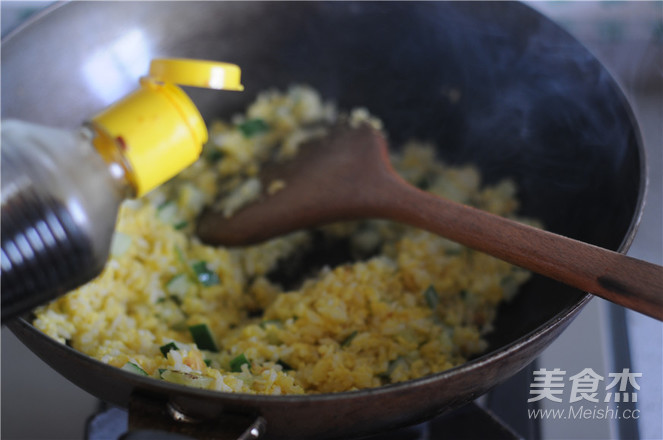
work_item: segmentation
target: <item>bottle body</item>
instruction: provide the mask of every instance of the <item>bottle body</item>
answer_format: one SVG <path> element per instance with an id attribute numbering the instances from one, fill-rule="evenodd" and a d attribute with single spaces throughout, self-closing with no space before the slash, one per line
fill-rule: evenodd
<path id="1" fill-rule="evenodd" d="M 101 272 L 107 259 L 120 203 L 132 192 L 122 166 L 108 157 L 102 157 L 95 146 L 96 133 L 86 127 L 76 131 L 59 130 L 18 121 L 2 121 L 2 206 L 1 211 L 2 321 L 11 318 L 89 281 Z"/>
<path id="2" fill-rule="evenodd" d="M 137 89 L 89 119 L 85 126 L 76 132 L 45 127 L 20 121 L 2 121 L 0 126 L 2 145 L 1 152 L 2 182 L 1 255 L 2 321 L 11 318 L 89 281 L 101 272 L 108 257 L 120 203 L 127 197 L 140 197 L 178 173 L 197 159 L 208 136 L 205 123 L 194 103 L 178 85 L 242 91 L 239 66 L 221 62 L 184 59 L 156 59 L 151 62 L 149 75 L 141 78 Z"/>

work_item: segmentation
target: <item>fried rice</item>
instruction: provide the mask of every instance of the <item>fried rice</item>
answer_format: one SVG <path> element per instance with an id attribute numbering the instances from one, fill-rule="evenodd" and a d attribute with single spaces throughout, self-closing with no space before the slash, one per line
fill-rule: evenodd
<path id="1" fill-rule="evenodd" d="M 486 349 L 485 335 L 490 331 L 500 302 L 508 301 L 529 277 L 529 272 L 421 230 L 379 220 L 340 223 L 308 231 L 301 231 L 254 246 L 233 249 L 203 245 L 194 234 L 194 221 L 203 208 L 211 205 L 229 215 L 261 193 L 283 190 L 287 181 L 264 190 L 257 176 L 263 162 L 291 158 L 303 141 L 324 134 L 325 128 L 342 117 L 382 125 L 363 108 L 342 114 L 310 87 L 294 86 L 285 91 L 269 90 L 259 95 L 243 114 L 211 123 L 209 141 L 200 160 L 171 181 L 139 200 L 129 201 L 122 206 L 108 264 L 100 277 L 36 311 L 35 326 L 49 336 L 105 363 L 159 380 L 227 392 L 275 394 L 329 393 L 375 387 L 425 376 L 457 366 Z M 536 225 L 534 221 L 515 217 L 518 206 L 515 184 L 507 179 L 492 185 L 482 185 L 480 173 L 473 166 L 451 167 L 437 159 L 434 145 L 411 141 L 392 155 L 393 166 L 407 180 L 427 191 L 501 215 Z"/>

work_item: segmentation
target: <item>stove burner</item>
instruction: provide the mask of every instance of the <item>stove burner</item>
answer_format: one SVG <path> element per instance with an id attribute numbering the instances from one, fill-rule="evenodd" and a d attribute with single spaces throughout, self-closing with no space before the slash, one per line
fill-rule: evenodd
<path id="1" fill-rule="evenodd" d="M 435 440 L 444 438 L 465 439 L 489 439 L 514 440 L 522 438 L 490 412 L 473 403 L 471 403 L 458 409 L 427 422 L 393 431 L 361 438 L 361 440 Z M 193 437 L 188 435 L 161 430 L 143 428 L 127 432 L 129 415 L 128 411 L 117 407 L 112 406 L 103 410 L 91 418 L 87 427 L 87 440 L 106 440 L 110 439 L 127 440 L 191 440 L 195 438 L 201 438 L 196 432 Z M 242 440 L 254 438 L 260 438 L 260 427 L 250 427 L 245 433 L 238 436 L 227 433 L 221 433 L 222 437 L 215 435 L 208 437 L 209 432 L 204 432 L 202 438 L 223 438 Z"/>
<path id="2" fill-rule="evenodd" d="M 434 440 L 449 438 L 469 440 L 488 439 L 511 440 L 526 438 L 536 440 L 540 438 L 539 427 L 534 420 L 527 418 L 527 390 L 534 364 L 530 366 L 481 398 L 482 404 L 471 403 L 421 424 L 361 438 L 361 440 Z M 265 430 L 264 420 L 258 417 L 253 423 L 245 417 L 230 415 L 214 422 L 185 423 L 177 417 L 177 408 L 156 406 L 148 399 L 135 397 L 129 410 L 103 404 L 100 411 L 89 419 L 86 432 L 86 440 L 190 440 L 195 438 L 246 440 L 259 438 Z"/>

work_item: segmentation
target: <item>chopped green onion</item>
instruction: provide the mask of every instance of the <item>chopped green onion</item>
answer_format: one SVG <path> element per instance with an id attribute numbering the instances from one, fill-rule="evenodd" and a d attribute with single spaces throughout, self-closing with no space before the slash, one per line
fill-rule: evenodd
<path id="1" fill-rule="evenodd" d="M 111 256 L 116 258 L 121 256 L 127 252 L 131 245 L 132 239 L 130 235 L 120 232 L 115 232 L 112 239 L 111 243 L 110 252 Z"/>
<path id="2" fill-rule="evenodd" d="M 238 125 L 239 129 L 246 138 L 249 138 L 258 134 L 264 133 L 269 130 L 269 126 L 264 120 L 259 118 L 250 119 Z"/>
<path id="3" fill-rule="evenodd" d="M 205 261 L 198 261 L 192 265 L 192 269 L 196 275 L 197 279 L 202 285 L 207 287 L 219 284 L 220 280 L 217 274 L 213 271 L 209 269 Z"/>
<path id="4" fill-rule="evenodd" d="M 174 245 L 174 250 L 178 259 L 180 262 L 182 264 L 187 267 L 188 267 L 186 258 L 183 251 L 182 250 L 178 245 Z"/>
<path id="5" fill-rule="evenodd" d="M 204 359 L 204 362 L 207 367 L 210 367 L 212 363 L 212 360 L 208 359 Z"/>
<path id="6" fill-rule="evenodd" d="M 274 319 L 272 320 L 265 320 L 259 323 L 259 325 L 264 331 L 265 329 L 266 339 L 269 344 L 280 345 L 282 342 L 279 336 L 279 330 L 283 328 L 283 324 L 281 320 Z"/>
<path id="7" fill-rule="evenodd" d="M 177 205 L 174 201 L 170 200 L 160 205 L 157 209 L 157 217 L 164 223 L 172 225 L 176 230 L 180 230 L 188 226 L 188 221 L 182 219 Z"/>
<path id="8" fill-rule="evenodd" d="M 165 287 L 167 293 L 176 297 L 180 298 L 186 295 L 191 284 L 188 278 L 184 273 L 176 275 L 168 281 Z"/>
<path id="9" fill-rule="evenodd" d="M 215 162 L 217 162 L 224 157 L 224 152 L 218 149 L 212 149 L 206 156 L 207 160 L 214 163 Z"/>
<path id="10" fill-rule="evenodd" d="M 259 325 L 262 329 L 266 329 L 268 326 L 272 325 L 277 327 L 278 328 L 282 328 L 283 326 L 282 320 L 274 319 L 272 320 L 265 320 L 259 323 Z"/>
<path id="11" fill-rule="evenodd" d="M 174 224 L 173 227 L 177 230 L 181 230 L 187 227 L 189 223 L 188 221 L 184 220 Z"/>
<path id="12" fill-rule="evenodd" d="M 182 319 L 182 320 L 176 322 L 172 324 L 170 328 L 173 330 L 180 332 L 186 331 L 188 328 L 186 321 L 186 319 Z"/>
<path id="13" fill-rule="evenodd" d="M 191 372 L 184 372 L 172 370 L 166 370 L 161 373 L 161 378 L 169 382 L 204 389 L 209 387 L 215 379 L 203 375 Z"/>
<path id="14" fill-rule="evenodd" d="M 174 201 L 172 200 L 165 200 L 157 206 L 157 213 L 165 211 L 163 210 L 171 209 L 172 206 L 174 206 Z"/>
<path id="15" fill-rule="evenodd" d="M 191 281 L 196 281 L 198 277 L 194 269 L 189 263 L 189 261 L 183 250 L 177 245 L 174 245 L 174 249 L 177 259 L 182 266 L 185 271 L 185 273 Z"/>
<path id="16" fill-rule="evenodd" d="M 276 364 L 281 366 L 283 371 L 290 371 L 294 368 L 284 361 L 280 359 L 278 360 L 277 360 Z"/>
<path id="17" fill-rule="evenodd" d="M 170 342 L 160 347 L 160 351 L 162 352 L 163 356 L 167 358 L 167 355 L 169 351 L 174 350 L 179 350 L 179 348 L 174 342 Z"/>
<path id="18" fill-rule="evenodd" d="M 349 335 L 341 342 L 340 346 L 342 347 L 346 347 L 350 345 L 353 339 L 357 336 L 358 332 L 356 331 L 354 331 Z"/>
<path id="19" fill-rule="evenodd" d="M 399 356 L 397 358 L 389 363 L 387 370 L 384 374 L 386 379 L 390 379 L 392 374 L 394 373 L 396 369 L 400 366 L 406 367 L 407 366 L 407 362 L 403 357 Z"/>
<path id="20" fill-rule="evenodd" d="M 434 287 L 431 285 L 425 290 L 424 295 L 425 299 L 428 305 L 431 309 L 435 309 L 437 306 L 439 302 L 439 297 L 437 292 Z"/>
<path id="21" fill-rule="evenodd" d="M 428 175 L 424 175 L 416 184 L 416 186 L 420 189 L 424 190 L 428 190 L 431 186 L 431 180 Z"/>
<path id="22" fill-rule="evenodd" d="M 211 332 L 206 323 L 194 325 L 189 327 L 189 330 L 195 343 L 200 350 L 205 350 L 214 352 L 218 352 L 218 349 Z"/>
<path id="23" fill-rule="evenodd" d="M 131 372 L 137 374 L 145 376 L 148 376 L 147 372 L 144 370 L 138 365 L 134 363 L 129 361 L 122 368 L 123 370 Z"/>
<path id="24" fill-rule="evenodd" d="M 242 370 L 242 366 L 246 364 L 250 367 L 250 363 L 244 354 L 245 353 L 242 353 L 230 361 L 230 370 L 233 372 L 241 372 Z"/>
<path id="25" fill-rule="evenodd" d="M 157 217 L 163 222 L 167 224 L 172 224 L 176 219 L 178 212 L 177 206 L 174 201 L 167 201 L 159 206 L 157 209 Z"/>
<path id="26" fill-rule="evenodd" d="M 168 370 L 164 368 L 160 368 L 158 369 L 159 377 L 162 378 L 162 374 L 166 371 Z"/>

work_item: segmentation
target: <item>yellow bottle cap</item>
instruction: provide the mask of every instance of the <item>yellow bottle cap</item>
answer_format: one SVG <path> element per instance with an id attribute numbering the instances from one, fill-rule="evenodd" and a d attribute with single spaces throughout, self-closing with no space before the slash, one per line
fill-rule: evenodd
<path id="1" fill-rule="evenodd" d="M 226 63 L 200 60 L 178 59 L 156 59 L 151 62 L 149 73 L 149 77 L 163 82 L 177 84 L 184 86 L 190 86 L 223 90 L 243 91 L 243 87 L 240 82 L 241 70 L 237 65 Z"/>
<path id="2" fill-rule="evenodd" d="M 110 152 L 100 151 L 109 148 L 116 148 L 124 159 L 124 164 L 129 181 L 134 187 L 136 196 L 141 196 L 177 174 L 196 160 L 208 138 L 207 128 L 196 106 L 181 88 L 176 85 L 190 86 L 239 91 L 243 90 L 240 80 L 241 72 L 238 66 L 232 64 L 209 61 L 182 59 L 157 59 L 152 61 L 148 77 L 141 78 L 141 87 L 92 118 L 92 126 L 108 141 L 95 144 L 103 156 L 109 156 Z"/>

